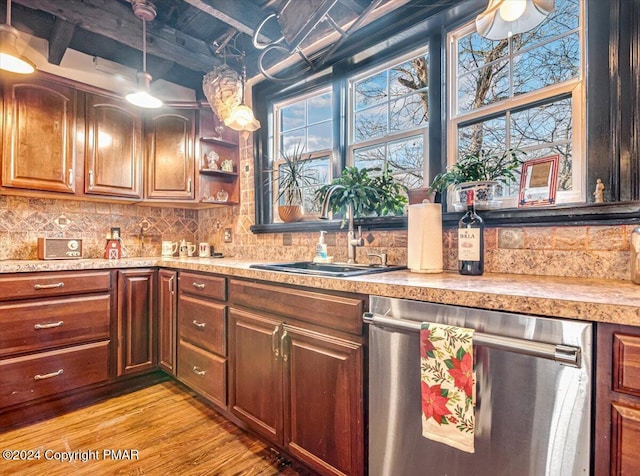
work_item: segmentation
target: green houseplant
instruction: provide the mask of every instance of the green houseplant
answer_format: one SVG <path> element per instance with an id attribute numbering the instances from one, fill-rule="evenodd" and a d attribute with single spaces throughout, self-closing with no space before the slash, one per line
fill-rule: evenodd
<path id="1" fill-rule="evenodd" d="M 523 162 L 518 155 L 525 153 L 516 149 L 507 149 L 501 154 L 482 151 L 478 154 L 471 154 L 464 157 L 434 178 L 429 188 L 444 194 L 451 187 L 455 187 L 460 193 L 459 200 L 464 203 L 466 196 L 466 190 L 475 189 L 478 209 L 494 208 L 494 196 L 500 194 L 502 185 L 507 186 L 516 179 L 516 175 Z"/>
<path id="2" fill-rule="evenodd" d="M 314 181 L 314 177 L 309 170 L 308 163 L 303 154 L 304 146 L 299 142 L 293 148 L 280 152 L 283 162 L 279 165 L 277 174 L 272 180 L 274 187 L 277 187 L 277 193 L 274 202 L 278 204 L 278 214 L 283 222 L 293 222 L 301 220 L 304 214 L 303 205 L 303 189 L 311 185 Z"/>

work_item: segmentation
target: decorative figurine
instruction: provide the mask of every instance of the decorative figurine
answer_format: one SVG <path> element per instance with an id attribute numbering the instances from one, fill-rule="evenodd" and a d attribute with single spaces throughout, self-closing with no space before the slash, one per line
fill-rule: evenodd
<path id="1" fill-rule="evenodd" d="M 604 193 L 605 187 L 600 178 L 598 178 L 597 181 L 595 190 L 593 194 L 594 196 L 594 202 L 597 203 L 603 203 L 604 201 Z"/>

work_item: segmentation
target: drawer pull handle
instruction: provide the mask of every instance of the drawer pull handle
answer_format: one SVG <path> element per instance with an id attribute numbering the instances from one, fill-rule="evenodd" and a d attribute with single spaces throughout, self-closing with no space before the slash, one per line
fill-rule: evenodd
<path id="1" fill-rule="evenodd" d="M 198 327 L 199 328 L 205 328 L 206 324 L 207 323 L 201 322 L 199 322 L 195 320 L 192 321 L 192 322 L 194 326 Z"/>
<path id="2" fill-rule="evenodd" d="M 54 323 L 40 324 L 35 324 L 33 328 L 37 330 L 42 329 L 47 329 L 59 327 L 64 323 L 63 321 L 59 321 Z"/>
<path id="3" fill-rule="evenodd" d="M 34 376 L 34 380 L 40 380 L 52 378 L 63 374 L 63 369 L 59 369 L 58 371 L 42 375 L 38 374 Z"/>
<path id="4" fill-rule="evenodd" d="M 193 370 L 192 368 L 193 372 L 200 376 L 204 376 L 206 372 L 207 371 L 202 370 L 195 366 L 194 365 Z"/>
<path id="5" fill-rule="evenodd" d="M 200 283 L 194 282 L 192 283 L 193 287 L 194 287 L 201 290 L 205 288 L 205 284 L 204 283 Z"/>
<path id="6" fill-rule="evenodd" d="M 51 289 L 60 288 L 64 287 L 64 282 L 57 282 L 59 283 L 47 284 L 35 284 L 34 287 L 35 290 L 47 289 Z"/>

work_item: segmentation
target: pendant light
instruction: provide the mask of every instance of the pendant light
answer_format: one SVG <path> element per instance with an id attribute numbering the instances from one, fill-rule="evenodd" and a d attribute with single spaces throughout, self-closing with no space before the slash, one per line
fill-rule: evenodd
<path id="1" fill-rule="evenodd" d="M 504 39 L 514 34 L 522 33 L 531 30 L 540 24 L 554 9 L 554 0 L 489 0 L 489 4 L 486 10 L 476 17 L 476 28 L 479 34 L 487 39 L 498 40 Z"/>
<path id="2" fill-rule="evenodd" d="M 137 73 L 137 89 L 126 96 L 126 100 L 133 105 L 144 108 L 160 108 L 164 103 L 159 99 L 153 96 L 150 91 L 150 83 L 152 78 L 150 74 L 146 72 L 146 22 L 155 19 L 157 13 L 155 7 L 151 3 L 144 0 L 138 0 L 132 4 L 134 15 L 143 21 L 143 70 Z"/>
<path id="3" fill-rule="evenodd" d="M 241 56 L 242 62 L 241 103 L 234 108 L 229 116 L 224 121 L 225 125 L 230 128 L 239 131 L 255 131 L 261 127 L 260 123 L 254 116 L 252 109 L 247 106 L 244 101 L 245 97 L 246 70 L 245 53 L 243 49 Z"/>
<path id="4" fill-rule="evenodd" d="M 0 26 L 0 69 L 11 72 L 21 74 L 32 74 L 35 70 L 35 64 L 27 58 L 20 55 L 16 47 L 16 43 L 18 35 L 18 31 L 11 26 L 11 0 L 7 0 L 7 8 L 6 23 Z"/>

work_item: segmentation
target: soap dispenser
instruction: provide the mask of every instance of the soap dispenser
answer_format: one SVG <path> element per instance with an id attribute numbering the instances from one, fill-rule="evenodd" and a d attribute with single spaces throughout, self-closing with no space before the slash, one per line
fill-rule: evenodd
<path id="1" fill-rule="evenodd" d="M 316 253 L 314 261 L 322 262 L 327 260 L 327 246 L 325 242 L 324 235 L 327 231 L 320 231 L 320 235 L 316 247 Z"/>

